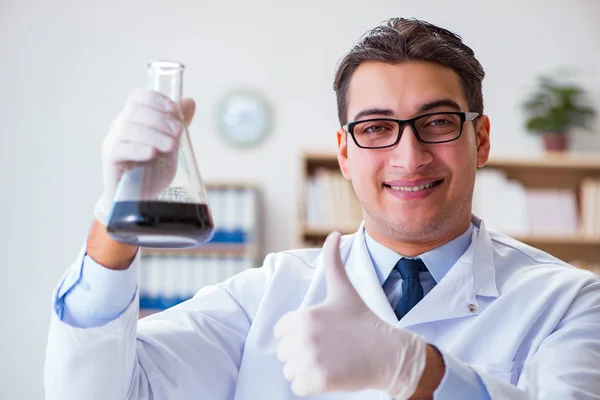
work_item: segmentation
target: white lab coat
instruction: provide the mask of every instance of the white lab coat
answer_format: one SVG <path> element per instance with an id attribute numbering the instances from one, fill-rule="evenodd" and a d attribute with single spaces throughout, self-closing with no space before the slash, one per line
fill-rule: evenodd
<path id="1" fill-rule="evenodd" d="M 192 399 L 279 400 L 296 399 L 282 373 L 282 364 L 276 357 L 277 344 L 272 335 L 273 326 L 285 313 L 322 302 L 326 293 L 319 248 L 279 252 L 267 256 L 262 267 L 248 270 L 218 285 L 201 289 L 194 298 L 173 308 L 138 321 L 137 298 L 121 317 L 103 326 L 90 329 L 74 328 L 60 321 L 53 311 L 49 334 L 45 380 L 48 400 Z M 536 385 L 539 399 L 600 399 L 600 279 L 590 272 L 572 267 L 546 254 L 498 233 L 487 230 L 475 216 L 472 221 L 480 228 L 473 230 L 472 244 L 437 286 L 399 322 L 384 294 L 367 251 L 363 229 L 342 239 L 341 252 L 350 279 L 365 302 L 379 317 L 390 323 L 419 333 L 442 351 L 450 368 L 459 374 L 470 367 L 479 373 L 493 399 L 526 399 Z M 324 400 L 345 399 L 377 400 L 389 398 L 377 389 L 352 393 L 331 393 L 310 397 Z M 467 393 L 456 393 L 451 399 L 469 398 Z M 76 262 L 81 263 L 83 252 Z"/>

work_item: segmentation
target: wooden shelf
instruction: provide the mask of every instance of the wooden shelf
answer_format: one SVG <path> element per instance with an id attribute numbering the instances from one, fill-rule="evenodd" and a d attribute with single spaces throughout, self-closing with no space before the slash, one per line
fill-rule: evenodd
<path id="1" fill-rule="evenodd" d="M 334 169 L 339 170 L 339 164 L 337 158 L 337 154 L 333 153 L 323 153 L 311 152 L 304 155 L 305 164 L 305 168 L 304 172 L 306 177 L 312 174 L 316 169 L 321 168 Z"/>
<path id="2" fill-rule="evenodd" d="M 600 237 L 587 237 L 581 236 L 563 237 L 541 236 L 510 236 L 540 250 L 547 252 L 560 259 L 567 262 L 578 260 L 597 264 L 600 260 Z"/>
<path id="3" fill-rule="evenodd" d="M 307 161 L 315 163 L 326 163 L 330 164 L 335 163 L 337 166 L 337 154 L 332 152 L 306 152 L 303 157 Z"/>
<path id="4" fill-rule="evenodd" d="M 575 235 L 571 236 L 547 235 L 507 235 L 511 237 L 523 242 L 528 243 L 530 242 L 543 243 L 550 245 L 556 244 L 557 245 L 573 245 L 596 246 L 600 247 L 600 236 L 591 236 Z"/>
<path id="5" fill-rule="evenodd" d="M 527 187 L 536 188 L 554 188 L 567 189 L 576 191 L 584 178 L 591 177 L 600 177 L 600 155 L 582 154 L 559 154 L 550 153 L 536 157 L 526 158 L 501 157 L 491 158 L 482 169 L 500 169 L 508 179 L 515 180 Z"/>
<path id="6" fill-rule="evenodd" d="M 556 169 L 561 170 L 590 170 L 596 173 L 600 170 L 600 154 L 574 153 L 554 153 L 550 152 L 536 157 L 509 157 L 505 156 L 491 157 L 485 166 L 496 168 L 512 168 L 517 167 L 521 169 L 535 169 L 542 168 L 547 171 Z"/>
<path id="7" fill-rule="evenodd" d="M 309 227 L 305 226 L 303 230 L 305 236 L 322 237 L 326 237 L 330 233 L 334 231 L 340 232 L 342 234 L 347 234 L 354 233 L 358 228 L 358 226 L 354 227 L 343 227 L 339 226 L 331 227 Z"/>
<path id="8" fill-rule="evenodd" d="M 256 245 L 244 244 L 232 244 L 226 243 L 220 244 L 214 243 L 216 244 L 209 244 L 198 247 L 185 249 L 160 249 L 142 248 L 142 255 L 153 256 L 218 256 L 241 257 L 254 257 L 258 256 L 258 248 Z"/>
<path id="9" fill-rule="evenodd" d="M 216 181 L 208 181 L 203 184 L 208 189 L 245 189 L 256 190 L 258 189 L 257 185 L 252 183 L 239 181 L 218 182 Z"/>

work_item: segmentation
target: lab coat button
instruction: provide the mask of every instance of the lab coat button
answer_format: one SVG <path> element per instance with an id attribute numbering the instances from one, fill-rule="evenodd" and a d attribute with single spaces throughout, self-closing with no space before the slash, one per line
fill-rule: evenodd
<path id="1" fill-rule="evenodd" d="M 470 313 L 474 313 L 477 312 L 477 307 L 473 304 L 469 304 L 468 307 L 468 309 Z"/>

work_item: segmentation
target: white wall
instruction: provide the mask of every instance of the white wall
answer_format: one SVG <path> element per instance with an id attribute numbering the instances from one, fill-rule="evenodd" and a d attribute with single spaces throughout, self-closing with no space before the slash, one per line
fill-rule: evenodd
<path id="1" fill-rule="evenodd" d="M 0 5 L 0 101 L 1 131 L 0 159 L 2 227 L 1 258 L 0 399 L 43 399 L 42 373 L 52 290 L 77 253 L 92 220 L 92 207 L 101 190 L 100 145 L 110 123 L 119 112 L 130 89 L 145 85 L 145 64 L 152 59 L 175 59 L 186 63 L 185 94 L 195 98 L 199 109 L 190 130 L 204 180 L 251 180 L 261 185 L 265 196 L 267 251 L 284 249 L 294 245 L 297 208 L 299 154 L 305 150 L 334 150 L 337 125 L 332 81 L 335 64 L 363 32 L 390 16 L 416 16 L 455 30 L 472 46 L 487 72 L 484 88 L 486 111 L 492 117 L 493 153 L 535 154 L 540 150 L 538 139 L 525 134 L 518 104 L 536 73 L 550 71 L 557 66 L 575 66 L 600 107 L 600 23 L 600 3 L 596 0 L 559 0 L 449 1 L 351 0 L 286 2 L 282 1 L 109 1 L 97 2 L 1 0 Z M 256 87 L 272 100 L 276 115 L 275 132 L 262 147 L 249 151 L 232 150 L 216 136 L 215 104 L 224 92 L 241 85 Z M 574 147 L 585 151 L 600 150 L 600 125 L 595 135 L 578 136 Z"/>

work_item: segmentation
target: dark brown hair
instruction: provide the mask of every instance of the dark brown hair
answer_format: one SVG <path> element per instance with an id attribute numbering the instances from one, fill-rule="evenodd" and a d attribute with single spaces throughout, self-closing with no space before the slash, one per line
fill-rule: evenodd
<path id="1" fill-rule="evenodd" d="M 454 70 L 462 80 L 465 94 L 471 111 L 483 114 L 482 81 L 485 75 L 483 68 L 475 56 L 473 50 L 463 43 L 461 37 L 447 30 L 418 19 L 392 18 L 365 34 L 361 39 L 339 63 L 336 72 L 334 84 L 337 99 L 338 117 L 341 125 L 345 125 L 347 121 L 347 95 L 351 77 L 360 64 L 369 61 L 376 61 L 394 64 L 410 61 L 431 61 Z"/>

